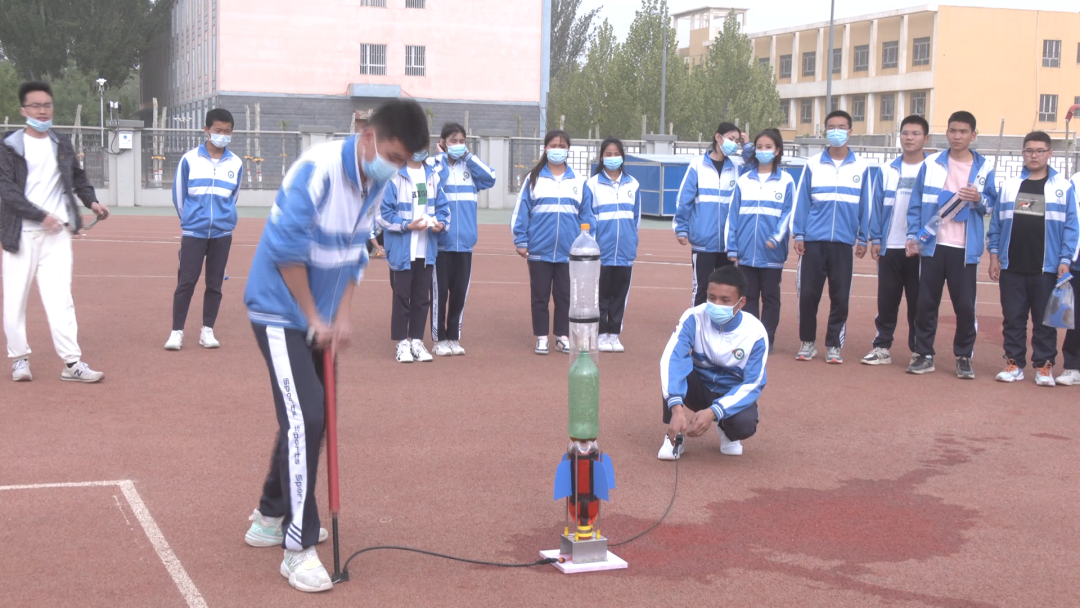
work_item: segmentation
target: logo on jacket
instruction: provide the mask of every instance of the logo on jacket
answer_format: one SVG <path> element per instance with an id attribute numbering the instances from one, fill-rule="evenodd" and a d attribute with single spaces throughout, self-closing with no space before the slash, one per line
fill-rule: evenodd
<path id="1" fill-rule="evenodd" d="M 464 172 L 463 175 L 463 179 L 467 181 L 470 179 L 470 175 L 468 172 Z"/>
<path id="2" fill-rule="evenodd" d="M 984 186 L 986 182 L 986 177 L 981 175 L 978 179 L 978 183 L 980 186 Z"/>
<path id="3" fill-rule="evenodd" d="M 1060 189 L 1059 189 L 1055 192 L 1055 196 L 1060 197 L 1064 196 L 1063 195 L 1063 191 Z"/>
<path id="4" fill-rule="evenodd" d="M 575 186 L 573 189 L 573 194 L 578 194 L 578 188 Z"/>
<path id="5" fill-rule="evenodd" d="M 729 187 L 734 187 L 736 182 L 734 181 L 736 180 L 731 180 L 729 183 Z"/>
<path id="6" fill-rule="evenodd" d="M 861 176 L 857 175 L 853 176 L 853 182 L 856 183 L 860 183 L 861 179 Z"/>
<path id="7" fill-rule="evenodd" d="M 228 173 L 228 178 L 232 179 L 233 178 L 235 177 L 235 172 L 230 170 Z"/>
<path id="8" fill-rule="evenodd" d="M 740 348 L 736 348 L 732 353 L 736 360 L 740 361 L 745 358 L 745 351 Z"/>
<path id="9" fill-rule="evenodd" d="M 776 192 L 774 196 L 777 201 L 781 201 L 783 197 L 783 196 L 780 192 Z"/>

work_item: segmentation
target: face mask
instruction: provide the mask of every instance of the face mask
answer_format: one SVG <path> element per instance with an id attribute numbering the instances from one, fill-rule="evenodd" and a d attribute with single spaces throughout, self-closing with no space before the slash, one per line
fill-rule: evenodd
<path id="1" fill-rule="evenodd" d="M 733 154 L 738 148 L 737 142 L 730 140 L 724 139 L 721 144 L 721 150 L 725 156 Z"/>
<path id="2" fill-rule="evenodd" d="M 554 165 L 562 164 L 566 161 L 568 154 L 568 150 L 564 148 L 553 148 L 546 151 L 547 160 Z"/>
<path id="3" fill-rule="evenodd" d="M 231 135 L 219 134 L 211 133 L 209 138 L 211 143 L 218 148 L 224 148 L 228 146 L 231 142 Z"/>
<path id="4" fill-rule="evenodd" d="M 427 150 L 422 150 L 413 154 L 412 159 L 415 162 L 422 162 L 428 158 L 429 154 Z"/>
<path id="5" fill-rule="evenodd" d="M 706 311 L 713 323 L 719 326 L 723 326 L 734 318 L 735 314 L 734 306 L 730 306 L 718 305 L 707 301 L 706 306 Z"/>
<path id="6" fill-rule="evenodd" d="M 758 150 L 755 155 L 759 163 L 763 165 L 771 163 L 775 157 L 775 151 L 771 150 Z"/>
<path id="7" fill-rule="evenodd" d="M 365 176 L 377 182 L 385 182 L 392 178 L 398 169 L 379 155 L 376 146 L 376 153 L 375 158 L 371 161 L 364 160 L 361 156 L 362 169 Z"/>
<path id="8" fill-rule="evenodd" d="M 52 120 L 41 121 L 27 116 L 26 121 L 27 125 L 39 133 L 45 133 L 52 127 Z"/>
<path id="9" fill-rule="evenodd" d="M 448 154 L 452 159 L 457 160 L 464 156 L 467 152 L 467 148 L 465 144 L 458 144 L 454 145 L 450 145 L 447 150 Z"/>
<path id="10" fill-rule="evenodd" d="M 835 129 L 827 131 L 827 138 L 830 144 L 834 147 L 841 147 L 845 145 L 849 137 L 847 130 L 841 129 Z"/>
<path id="11" fill-rule="evenodd" d="M 604 167 L 609 170 L 613 171 L 617 170 L 622 166 L 623 162 L 623 158 L 621 157 L 605 157 L 603 160 Z"/>

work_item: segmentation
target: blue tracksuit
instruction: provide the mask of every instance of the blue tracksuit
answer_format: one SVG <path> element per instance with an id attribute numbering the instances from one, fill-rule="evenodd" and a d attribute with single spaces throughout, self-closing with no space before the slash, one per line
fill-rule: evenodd
<path id="1" fill-rule="evenodd" d="M 1044 224 L 1045 228 L 1045 245 L 1043 272 L 1056 274 L 1059 264 L 1071 264 L 1077 257 L 1080 238 L 1080 223 L 1077 216 L 1077 196 L 1069 181 L 1053 168 L 1049 168 L 1049 178 L 1046 182 L 1044 194 L 1045 206 Z M 1009 248 L 1015 203 L 1022 182 L 1031 175 L 1025 167 L 1019 177 L 1006 180 L 1000 191 L 1000 199 L 992 213 L 988 235 L 988 249 L 990 253 L 998 255 L 1002 270 L 1007 270 L 1009 266 Z"/>
<path id="2" fill-rule="evenodd" d="M 596 221 L 595 236 L 601 251 L 601 265 L 606 266 L 632 266 L 637 254 L 638 240 L 638 232 L 641 216 L 640 188 L 637 180 L 623 171 L 618 185 L 610 179 L 604 170 L 586 180 L 584 190 L 583 205 L 590 207 Z"/>
<path id="3" fill-rule="evenodd" d="M 412 259 L 411 243 L 413 232 L 407 228 L 417 217 L 415 211 L 417 193 L 415 184 L 409 174 L 407 167 L 403 167 L 386 185 L 384 189 L 380 213 L 376 223 L 383 228 L 385 249 L 389 268 L 394 271 L 410 270 Z M 444 225 L 444 233 L 451 225 L 449 206 L 437 172 L 427 164 L 422 164 L 427 186 L 427 203 L 423 214 L 433 216 Z M 437 256 L 438 246 L 434 234 L 429 227 L 427 233 L 425 257 L 426 265 L 434 264 Z"/>
<path id="4" fill-rule="evenodd" d="M 783 268 L 788 256 L 788 234 L 796 193 L 794 178 L 777 166 L 766 180 L 762 182 L 756 166 L 738 179 L 727 222 L 728 257 L 735 257 L 741 266 L 764 268 Z M 777 246 L 770 250 L 766 245 L 770 239 Z"/>
<path id="5" fill-rule="evenodd" d="M 865 245 L 868 240 L 870 213 L 870 196 L 871 180 L 867 161 L 850 151 L 845 159 L 838 164 L 833 161 L 827 148 L 821 155 L 809 158 L 801 176 L 792 224 L 792 231 L 796 241 L 815 242 L 819 241 L 844 243 L 850 245 Z"/>
<path id="6" fill-rule="evenodd" d="M 939 206 L 939 196 L 944 187 L 948 174 L 949 149 L 928 157 L 915 180 L 908 209 L 908 240 L 917 240 L 918 233 L 927 225 L 938 212 Z M 997 197 L 994 173 L 991 166 L 982 155 L 972 150 L 974 159 L 968 183 L 976 184 L 982 191 L 981 201 L 971 206 L 971 210 L 980 217 L 970 216 L 966 223 L 966 264 L 977 264 L 982 256 L 984 244 L 984 223 L 981 218 L 994 208 Z M 927 242 L 919 242 L 920 256 L 933 258 L 936 247 L 936 236 L 932 236 Z"/>
<path id="7" fill-rule="evenodd" d="M 687 237 L 694 252 L 723 252 L 728 249 L 723 237 L 729 208 L 737 179 L 746 166 L 740 159 L 725 157 L 722 174 L 718 173 L 708 152 L 690 162 L 679 190 L 676 213 L 672 223 L 676 236 Z"/>
<path id="8" fill-rule="evenodd" d="M 230 235 L 236 226 L 237 218 L 236 204 L 243 175 L 243 161 L 226 148 L 221 158 L 216 161 L 208 154 L 205 143 L 185 153 L 178 166 L 173 189 L 173 204 L 181 221 L 182 235 L 205 239 L 211 239 Z"/>
<path id="9" fill-rule="evenodd" d="M 592 209 L 582 203 L 585 180 L 576 176 L 568 164 L 563 175 L 556 179 L 545 164 L 540 173 L 534 189 L 526 178 L 511 218 L 511 224 L 515 247 L 528 248 L 528 260 L 555 263 L 568 263 L 571 245 L 581 231 L 581 224 L 589 224 L 592 230 L 594 219 Z"/>
<path id="10" fill-rule="evenodd" d="M 485 190 L 494 186 L 496 179 L 494 170 L 474 155 L 468 152 L 462 158 L 452 163 L 446 154 L 439 154 L 433 164 L 438 174 L 449 205 L 449 212 L 453 222 L 449 229 L 437 234 L 439 251 L 472 252 L 478 238 L 477 215 L 477 195 L 480 190 Z"/>
<path id="11" fill-rule="evenodd" d="M 876 180 L 873 187 L 872 209 L 870 220 L 870 243 L 881 246 L 883 255 L 894 218 L 894 210 L 896 198 L 896 192 L 900 182 L 903 163 L 903 157 L 899 156 L 893 161 L 882 168 L 880 179 Z M 907 222 L 906 215 L 899 220 Z"/>

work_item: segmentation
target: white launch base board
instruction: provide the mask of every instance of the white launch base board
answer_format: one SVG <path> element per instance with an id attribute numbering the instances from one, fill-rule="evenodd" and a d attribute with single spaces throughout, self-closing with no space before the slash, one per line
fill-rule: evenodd
<path id="1" fill-rule="evenodd" d="M 612 553 L 608 551 L 606 561 L 582 564 L 578 564 L 568 561 L 561 563 L 555 562 L 552 565 L 564 573 L 568 574 L 623 569 L 628 568 L 628 563 Z M 545 558 L 556 558 L 560 557 L 560 550 L 556 550 L 540 551 L 541 556 Z"/>

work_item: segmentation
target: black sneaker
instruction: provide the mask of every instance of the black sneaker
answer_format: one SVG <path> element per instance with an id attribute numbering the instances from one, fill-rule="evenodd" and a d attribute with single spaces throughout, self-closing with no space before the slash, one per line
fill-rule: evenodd
<path id="1" fill-rule="evenodd" d="M 958 357 L 956 363 L 957 377 L 963 379 L 973 379 L 976 377 L 972 367 L 970 357 Z"/>
<path id="2" fill-rule="evenodd" d="M 910 365 L 907 367 L 907 373 L 920 375 L 930 373 L 935 371 L 934 361 L 932 356 L 927 356 L 915 354 Z"/>

